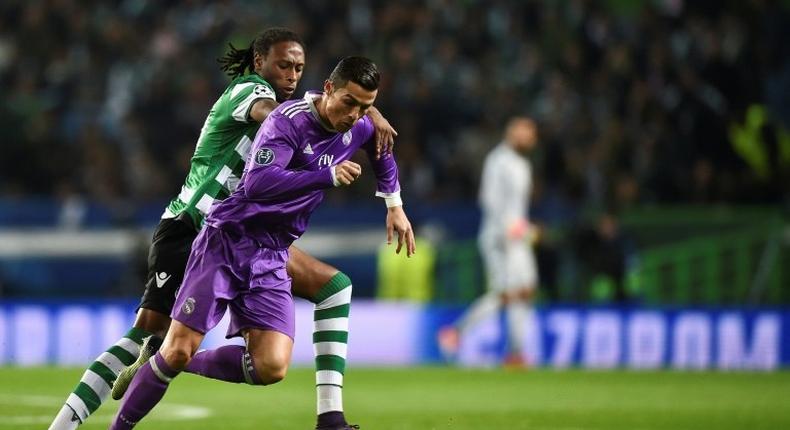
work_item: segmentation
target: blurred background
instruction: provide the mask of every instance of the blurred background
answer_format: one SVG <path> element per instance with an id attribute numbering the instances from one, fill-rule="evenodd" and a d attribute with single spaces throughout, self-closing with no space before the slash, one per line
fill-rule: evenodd
<path id="1" fill-rule="evenodd" d="M 359 53 L 374 58 L 384 77 L 376 105 L 399 132 L 396 147 L 404 199 L 420 240 L 417 257 L 407 261 L 383 246 L 385 213 L 372 177 L 348 189 L 330 191 L 301 246 L 352 276 L 359 305 L 353 319 L 386 328 L 405 344 L 403 356 L 358 352 L 361 362 L 421 363 L 440 360 L 433 339 L 435 329 L 455 316 L 486 288 L 476 241 L 480 215 L 476 199 L 483 157 L 500 141 L 507 118 L 522 114 L 536 119 L 541 137 L 531 160 L 535 178 L 530 218 L 544 230 L 536 249 L 540 275 L 538 320 L 531 323 L 529 354 L 534 364 L 565 365 L 772 369 L 790 363 L 790 86 L 790 1 L 560 1 L 435 0 L 423 1 L 147 1 L 5 0 L 0 6 L 0 301 L 0 364 L 85 363 L 105 347 L 97 341 L 83 353 L 57 347 L 63 323 L 126 328 L 142 290 L 149 237 L 168 200 L 178 193 L 206 113 L 229 82 L 216 64 L 230 43 L 245 48 L 260 30 L 275 25 L 295 29 L 306 41 L 307 67 L 297 93 L 318 88 L 340 57 Z M 469 364 L 494 363 L 503 349 L 496 321 L 469 340 L 465 358 Z M 662 346 L 648 345 L 651 361 L 638 363 L 641 332 Z M 31 330 L 53 339 L 33 348 L 18 341 Z M 563 332 L 574 338 L 570 352 L 557 350 Z M 724 347 L 731 339 L 737 350 L 733 360 Z"/>

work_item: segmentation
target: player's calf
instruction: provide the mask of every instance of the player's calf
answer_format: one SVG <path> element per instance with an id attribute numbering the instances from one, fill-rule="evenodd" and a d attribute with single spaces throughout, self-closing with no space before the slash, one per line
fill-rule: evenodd
<path id="1" fill-rule="evenodd" d="M 144 338 L 151 334 L 137 328 L 132 328 L 117 342 L 98 357 L 85 372 L 76 388 L 69 396 L 49 428 L 51 430 L 73 430 L 86 421 L 91 414 L 95 412 L 108 397 L 112 385 L 121 370 L 133 362 L 138 355 Z"/>
<path id="2" fill-rule="evenodd" d="M 271 330 L 249 329 L 245 335 L 247 341 L 249 353 L 249 364 L 245 363 L 245 370 L 254 384 L 267 385 L 277 383 L 285 378 L 292 354 L 293 340 L 287 335 L 278 331 Z"/>
<path id="3" fill-rule="evenodd" d="M 143 344 L 140 350 L 140 354 L 135 362 L 121 371 L 113 384 L 111 393 L 113 400 L 119 400 L 122 398 L 135 375 L 142 366 L 149 361 L 152 356 L 158 351 L 162 343 L 162 339 L 154 334 L 145 339 Z"/>

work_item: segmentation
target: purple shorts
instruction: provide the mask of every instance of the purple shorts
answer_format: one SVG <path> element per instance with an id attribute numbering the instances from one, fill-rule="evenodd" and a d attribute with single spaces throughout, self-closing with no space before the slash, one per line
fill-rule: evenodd
<path id="1" fill-rule="evenodd" d="M 278 250 L 259 247 L 257 243 L 245 237 L 236 235 L 205 225 L 193 243 L 182 285 L 170 317 L 204 334 L 219 324 L 228 306 L 232 312 L 227 338 L 238 336 L 243 329 L 250 328 L 278 331 L 294 339 L 295 330 L 294 305 L 291 289 L 291 280 L 286 271 L 287 249 Z"/>

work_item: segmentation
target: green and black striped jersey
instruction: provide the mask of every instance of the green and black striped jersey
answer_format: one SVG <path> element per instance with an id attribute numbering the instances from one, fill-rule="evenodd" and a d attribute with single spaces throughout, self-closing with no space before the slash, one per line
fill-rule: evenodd
<path id="1" fill-rule="evenodd" d="M 163 213 L 162 218 L 173 218 L 185 212 L 191 216 L 196 226 L 201 226 L 204 218 L 215 201 L 224 199 L 235 190 L 244 167 L 252 142 L 260 124 L 250 117 L 250 110 L 255 101 L 262 99 L 277 99 L 272 86 L 257 74 L 251 74 L 234 79 L 212 107 L 201 130 L 187 177 L 178 196 L 171 201 Z"/>

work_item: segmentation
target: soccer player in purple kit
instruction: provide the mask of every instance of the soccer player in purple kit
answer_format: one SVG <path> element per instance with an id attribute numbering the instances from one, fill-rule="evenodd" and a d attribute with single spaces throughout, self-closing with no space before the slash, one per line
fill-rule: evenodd
<path id="1" fill-rule="evenodd" d="M 213 202 L 224 199 L 235 190 L 260 123 L 282 102 L 290 98 L 300 80 L 305 63 L 305 50 L 299 35 L 285 28 L 269 28 L 256 37 L 247 49 L 232 49 L 219 61 L 232 80 L 212 108 L 200 133 L 189 171 L 179 194 L 170 201 L 155 232 L 150 249 L 146 287 L 133 327 L 91 363 L 51 424 L 48 430 L 74 430 L 102 405 L 112 392 L 113 399 L 120 399 L 136 371 L 157 351 L 168 328 L 177 290 L 181 284 L 192 244 Z M 314 322 L 329 312 L 348 319 L 352 287 L 350 278 L 335 268 L 314 258 L 296 247 L 291 245 L 287 267 L 294 294 L 315 303 Z M 334 345 L 347 342 L 348 332 L 314 330 L 314 345 L 316 369 L 317 430 L 341 430 L 349 428 L 344 416 L 342 395 L 343 375 L 345 368 L 345 347 L 335 347 L 324 354 L 330 336 Z M 395 131 L 373 106 L 368 113 L 375 126 L 377 147 L 384 153 L 391 151 Z"/>
<path id="2" fill-rule="evenodd" d="M 173 321 L 160 349 L 135 375 L 110 429 L 130 429 L 151 410 L 163 396 L 171 380 L 183 370 L 226 381 L 265 385 L 278 382 L 285 376 L 291 357 L 294 332 L 294 316 L 291 280 L 286 270 L 289 245 L 305 232 L 311 214 L 322 201 L 324 189 L 351 184 L 361 173 L 361 167 L 348 159 L 359 149 L 367 151 L 378 182 L 376 195 L 384 198 L 388 209 L 386 221 L 388 242 L 398 233 L 397 253 L 405 246 L 409 256 L 416 252 L 412 227 L 402 208 L 397 166 L 391 153 L 377 157 L 372 123 L 365 114 L 376 98 L 379 74 L 374 64 L 364 57 L 347 57 L 340 61 L 324 85 L 324 93 L 307 93 L 303 100 L 283 103 L 270 114 L 257 134 L 240 183 L 232 195 L 214 206 L 193 245 L 183 283 L 171 315 Z M 219 322 L 228 307 L 232 313 L 228 336 L 244 336 L 246 346 L 226 346 L 213 350 L 196 352 L 205 334 Z M 329 313 L 316 320 L 316 329 L 328 334 L 325 341 L 315 345 L 332 358 L 332 348 L 345 348 L 345 343 L 332 342 L 331 333 L 347 331 L 347 318 L 334 318 Z M 332 384 L 333 372 L 319 373 L 317 383 Z M 335 308 L 331 302 L 326 304 L 327 310 Z"/>

